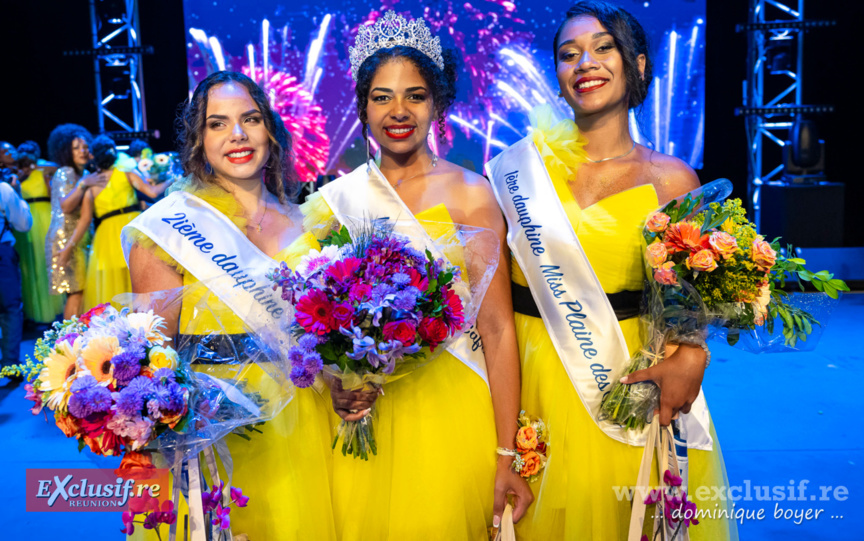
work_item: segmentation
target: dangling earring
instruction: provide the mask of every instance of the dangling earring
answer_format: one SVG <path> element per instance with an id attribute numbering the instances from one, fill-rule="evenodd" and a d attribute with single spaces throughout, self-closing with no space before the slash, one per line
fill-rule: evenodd
<path id="1" fill-rule="evenodd" d="M 559 90 L 558 95 L 559 98 L 563 97 L 563 92 Z"/>

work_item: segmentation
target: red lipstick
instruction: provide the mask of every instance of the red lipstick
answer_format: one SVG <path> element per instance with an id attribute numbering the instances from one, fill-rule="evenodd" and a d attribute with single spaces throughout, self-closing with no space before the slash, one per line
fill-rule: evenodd
<path id="1" fill-rule="evenodd" d="M 385 127 L 384 130 L 387 136 L 392 139 L 405 139 L 411 136 L 416 130 L 416 126 L 404 125 L 394 125 Z M 408 130 L 401 133 L 394 133 L 390 130 Z"/>
<path id="2" fill-rule="evenodd" d="M 577 93 L 582 94 L 594 91 L 601 88 L 607 84 L 609 80 L 604 78 L 598 77 L 582 77 L 577 80 L 574 86 L 574 89 Z M 579 88 L 580 84 L 591 82 L 593 81 L 598 81 L 601 83 L 590 86 L 586 88 Z"/>
<path id="3" fill-rule="evenodd" d="M 254 149 L 247 147 L 235 149 L 226 154 L 226 158 L 233 164 L 243 164 L 247 163 L 253 159 L 254 153 Z M 249 153 L 242 156 L 236 157 L 229 156 L 230 154 L 243 153 Z"/>

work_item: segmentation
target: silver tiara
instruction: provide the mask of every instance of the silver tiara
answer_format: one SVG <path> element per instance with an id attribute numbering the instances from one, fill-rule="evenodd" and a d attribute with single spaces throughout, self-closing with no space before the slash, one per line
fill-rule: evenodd
<path id="1" fill-rule="evenodd" d="M 359 30 L 356 38 L 354 47 L 349 47 L 349 54 L 353 79 L 357 81 L 357 74 L 362 63 L 369 57 L 379 50 L 396 46 L 404 46 L 417 49 L 431 59 L 440 69 L 444 70 L 444 64 L 440 42 L 437 36 L 433 37 L 423 18 L 408 21 L 402 16 L 397 14 L 392 10 L 388 10 L 382 18 L 378 19 L 372 26 L 362 25 Z"/>

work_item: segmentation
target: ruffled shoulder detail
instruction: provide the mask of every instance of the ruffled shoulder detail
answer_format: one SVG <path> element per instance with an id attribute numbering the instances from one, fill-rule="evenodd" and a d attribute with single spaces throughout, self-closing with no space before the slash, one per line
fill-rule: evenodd
<path id="1" fill-rule="evenodd" d="M 320 192 L 314 192 L 308 196 L 305 202 L 300 205 L 300 210 L 304 216 L 303 225 L 304 231 L 313 233 L 317 239 L 322 240 L 331 232 L 334 224 L 335 215 Z"/>
<path id="2" fill-rule="evenodd" d="M 588 161 L 584 147 L 587 143 L 587 139 L 580 133 L 574 121 L 569 119 L 558 120 L 551 106 L 547 104 L 536 107 L 530 114 L 530 120 L 533 127 L 533 140 L 543 159 L 552 180 L 567 180 L 573 178 L 580 165 Z"/>
<path id="3" fill-rule="evenodd" d="M 173 184 L 166 192 L 167 194 L 179 191 L 185 191 L 202 199 L 211 205 L 231 220 L 238 229 L 243 232 L 248 221 L 245 217 L 239 204 L 231 194 L 218 185 L 204 184 L 190 177 L 185 177 Z M 130 228 L 129 234 L 132 241 L 152 253 L 161 260 L 181 274 L 186 274 L 185 268 L 146 235 L 134 228 Z"/>

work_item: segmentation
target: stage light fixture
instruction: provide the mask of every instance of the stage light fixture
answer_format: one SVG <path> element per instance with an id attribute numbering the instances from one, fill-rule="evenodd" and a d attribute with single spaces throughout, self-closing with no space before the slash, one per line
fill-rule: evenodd
<path id="1" fill-rule="evenodd" d="M 814 184 L 826 181 L 824 172 L 825 166 L 825 142 L 819 138 L 818 125 L 814 120 L 805 118 L 799 115 L 794 122 L 789 131 L 789 138 L 783 148 L 783 172 L 782 181 L 788 184 Z"/>

